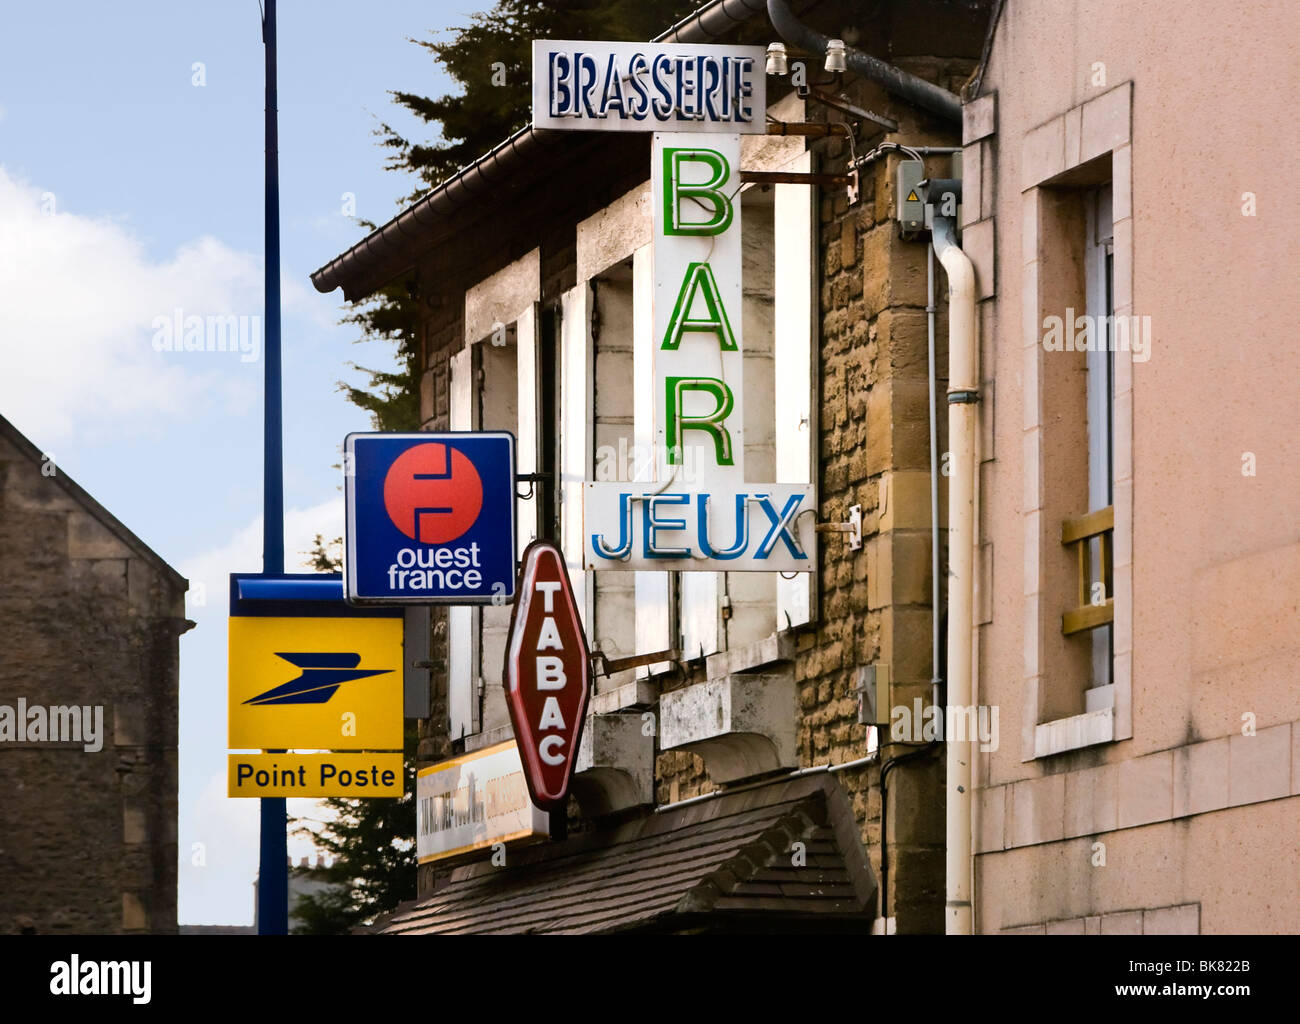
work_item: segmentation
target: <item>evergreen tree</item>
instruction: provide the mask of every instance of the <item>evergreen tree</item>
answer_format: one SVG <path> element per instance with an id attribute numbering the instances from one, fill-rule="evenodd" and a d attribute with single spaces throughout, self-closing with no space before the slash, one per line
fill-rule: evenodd
<path id="1" fill-rule="evenodd" d="M 438 137 L 428 142 L 410 141 L 385 122 L 375 132 L 390 155 L 385 168 L 415 176 L 414 190 L 401 202 L 408 205 L 528 123 L 531 115 L 531 45 L 533 39 L 646 40 L 687 15 L 698 6 L 697 0 L 499 0 L 491 10 L 470 16 L 470 24 L 446 30 L 445 38 L 411 41 L 426 49 L 459 86 L 458 91 L 435 99 L 401 91 L 392 91 L 395 102 L 421 119 Z M 415 347 L 420 314 L 404 282 L 393 282 L 371 297 L 353 304 L 351 313 L 343 320 L 361 328 L 360 342 L 380 340 L 395 345 L 399 368 L 394 374 L 351 364 L 370 377 L 366 389 L 339 382 L 350 401 L 369 412 L 377 430 L 414 430 L 419 428 L 419 354 Z M 377 225 L 359 220 L 361 226 L 371 232 Z"/>
<path id="2" fill-rule="evenodd" d="M 459 92 L 434 99 L 394 90 L 395 102 L 438 130 L 441 139 L 428 143 L 411 142 L 386 123 L 377 132 L 391 155 L 387 168 L 416 175 L 419 183 L 409 199 L 414 200 L 527 124 L 531 116 L 531 51 L 533 39 L 618 40 L 634 41 L 652 38 L 699 6 L 701 0 L 499 0 L 489 12 L 472 15 L 468 26 L 451 29 L 448 39 L 410 40 L 425 48 L 462 88 Z"/>
<path id="3" fill-rule="evenodd" d="M 293 934 L 346 934 L 351 928 L 368 922 L 416 895 L 415 816 L 415 725 L 408 722 L 405 738 L 403 796 L 396 798 L 326 798 L 321 801 L 332 815 L 313 829 L 306 826 L 309 819 L 294 818 L 294 835 L 311 837 L 316 848 L 332 856 L 332 863 L 314 874 L 331 887 L 301 896 L 290 910 L 298 918 Z"/>

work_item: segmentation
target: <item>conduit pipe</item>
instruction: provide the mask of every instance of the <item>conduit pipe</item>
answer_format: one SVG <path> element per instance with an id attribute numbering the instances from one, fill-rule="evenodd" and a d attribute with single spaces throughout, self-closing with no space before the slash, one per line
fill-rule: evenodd
<path id="1" fill-rule="evenodd" d="M 937 430 L 937 398 L 936 315 L 934 261 L 934 245 L 927 245 L 927 333 L 930 458 L 930 488 L 932 579 L 932 702 L 937 706 L 941 701 L 941 609 L 939 488 L 940 470 L 939 438 Z"/>
<path id="2" fill-rule="evenodd" d="M 961 100 L 954 93 L 855 48 L 846 48 L 846 65 L 848 70 L 880 85 L 891 93 L 950 121 L 961 123 Z M 772 25 L 787 44 L 822 57 L 826 54 L 830 38 L 798 21 L 784 0 L 767 0 L 767 12 Z"/>
<path id="3" fill-rule="evenodd" d="M 978 428 L 976 362 L 975 278 L 972 262 L 956 242 L 954 219 L 934 216 L 931 241 L 949 282 L 949 375 L 948 396 L 950 464 L 949 489 L 949 557 L 947 707 L 964 708 L 972 706 L 973 682 L 972 659 L 973 636 L 975 489 L 975 447 Z M 969 935 L 972 931 L 973 866 L 971 832 L 971 791 L 973 744 L 969 736 L 958 741 L 944 731 L 947 736 L 946 791 L 946 933 Z"/>

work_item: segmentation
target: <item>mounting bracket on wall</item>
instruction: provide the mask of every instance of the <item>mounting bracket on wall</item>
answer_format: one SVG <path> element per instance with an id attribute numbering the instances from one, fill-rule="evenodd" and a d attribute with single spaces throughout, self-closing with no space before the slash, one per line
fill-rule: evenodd
<path id="1" fill-rule="evenodd" d="M 850 550 L 859 550 L 862 546 L 862 517 L 860 504 L 849 507 L 848 514 L 848 521 L 837 523 L 818 523 L 814 529 L 819 533 L 846 533 Z"/>
<path id="2" fill-rule="evenodd" d="M 846 174 L 764 171 L 749 171 L 741 170 L 740 175 L 742 183 L 769 184 L 806 184 L 830 187 L 843 187 L 851 185 L 852 176 Z"/>
<path id="3" fill-rule="evenodd" d="M 590 651 L 590 659 L 594 675 L 609 676 L 628 669 L 651 665 L 665 661 L 678 662 L 681 652 L 676 649 L 668 649 L 656 652 L 617 659 L 610 659 L 600 649 Z"/>

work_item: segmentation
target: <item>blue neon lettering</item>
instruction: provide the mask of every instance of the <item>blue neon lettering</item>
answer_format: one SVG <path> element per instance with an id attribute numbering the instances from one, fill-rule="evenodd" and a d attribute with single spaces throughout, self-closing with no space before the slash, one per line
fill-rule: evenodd
<path id="1" fill-rule="evenodd" d="M 659 96 L 654 99 L 652 105 L 654 115 L 657 119 L 666 120 L 672 116 L 674 108 L 674 97 L 671 89 L 664 79 L 672 74 L 672 60 L 665 54 L 659 53 L 654 59 L 652 66 L 652 83 Z"/>
<path id="2" fill-rule="evenodd" d="M 629 88 L 634 95 L 628 98 L 627 115 L 636 120 L 644 120 L 648 113 L 649 97 L 645 86 L 639 77 L 648 71 L 648 65 L 645 57 L 641 52 L 633 55 L 628 64 L 629 78 L 628 82 Z"/>
<path id="3" fill-rule="evenodd" d="M 744 98 L 752 96 L 752 84 L 749 80 L 749 73 L 753 66 L 753 59 L 745 57 L 736 59 L 736 120 L 747 123 L 752 120 L 752 112 L 749 104 L 742 102 Z"/>
<path id="4" fill-rule="evenodd" d="M 755 552 L 755 559 L 766 559 L 776 545 L 777 540 L 784 541 L 791 555 L 799 560 L 808 558 L 795 536 L 788 532 L 787 526 L 793 519 L 803 498 L 803 494 L 795 494 L 790 496 L 780 514 L 776 512 L 768 495 L 758 495 L 758 504 L 773 524 Z"/>
<path id="5" fill-rule="evenodd" d="M 550 55 L 550 116 L 555 117 L 565 116 L 571 104 L 573 94 L 566 84 L 571 70 L 571 62 L 564 54 L 553 51 Z"/>
<path id="6" fill-rule="evenodd" d="M 608 116 L 610 108 L 617 108 L 621 120 L 626 117 L 626 104 L 616 56 L 611 54 L 608 60 L 599 106 L 599 116 L 603 118 Z"/>
<path id="7" fill-rule="evenodd" d="M 619 497 L 619 513 L 620 531 L 618 547 L 612 549 L 607 546 L 602 535 L 592 534 L 591 539 L 593 552 L 599 557 L 611 560 L 625 560 L 630 557 L 632 544 L 631 525 L 632 515 L 631 511 L 632 497 L 631 493 L 622 493 Z"/>
<path id="8" fill-rule="evenodd" d="M 699 546 L 703 557 L 724 560 L 734 559 L 745 553 L 749 539 L 747 505 L 748 494 L 742 493 L 735 495 L 735 541 L 730 548 L 713 550 L 708 537 L 708 508 L 712 495 L 703 494 L 697 495 L 697 529 Z"/>
<path id="9" fill-rule="evenodd" d="M 691 60 L 689 57 L 677 57 L 675 61 L 676 87 L 676 105 L 678 116 L 685 119 L 694 118 L 695 109 L 690 103 L 693 91 L 686 72 Z"/>
<path id="10" fill-rule="evenodd" d="M 720 79 L 719 65 L 713 61 L 704 62 L 702 58 L 698 74 L 699 72 L 700 89 L 707 118 L 712 121 L 720 121 L 720 115 L 714 104 L 715 97 Z"/>
<path id="11" fill-rule="evenodd" d="M 577 108 L 579 113 L 585 110 L 587 116 L 593 118 L 597 116 L 591 105 L 591 92 L 597 86 L 598 70 L 594 55 L 579 52 L 574 55 L 576 75 L 575 97 Z"/>
<path id="12" fill-rule="evenodd" d="M 658 532 L 686 531 L 686 523 L 685 519 L 662 519 L 657 516 L 658 505 L 689 505 L 690 494 L 663 494 L 646 498 L 643 526 L 644 557 L 649 558 L 679 558 L 690 557 L 690 548 L 659 547 Z"/>

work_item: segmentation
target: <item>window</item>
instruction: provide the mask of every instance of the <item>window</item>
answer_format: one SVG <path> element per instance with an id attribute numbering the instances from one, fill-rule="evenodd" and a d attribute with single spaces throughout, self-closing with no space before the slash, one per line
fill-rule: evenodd
<path id="1" fill-rule="evenodd" d="M 1087 351 L 1087 408 L 1089 451 L 1089 514 L 1110 510 L 1110 535 L 1103 533 L 1088 540 L 1088 574 L 1085 578 L 1090 607 L 1107 608 L 1106 622 L 1091 629 L 1091 688 L 1109 686 L 1112 681 L 1113 645 L 1113 577 L 1112 558 L 1113 516 L 1114 351 L 1112 346 L 1114 314 L 1113 289 L 1113 228 L 1111 216 L 1111 188 L 1108 184 L 1090 192 L 1087 198 L 1087 239 L 1085 261 L 1089 323 L 1095 325 L 1096 344 Z"/>
<path id="2" fill-rule="evenodd" d="M 516 436 L 517 471 L 524 474 L 547 471 L 552 455 L 547 446 L 555 432 L 546 430 L 545 409 L 555 407 L 541 386 L 546 374 L 544 361 L 547 319 L 538 315 L 539 253 L 536 249 L 470 288 L 465 294 L 464 345 L 449 358 L 449 429 L 454 430 L 505 430 Z M 449 637 L 448 692 L 449 736 L 454 740 L 509 728 L 509 717 L 501 683 L 510 614 L 510 606 L 452 606 L 447 609 Z M 535 485 L 532 495 L 516 502 L 517 542 L 521 548 L 545 529 L 544 517 L 554 504 L 544 482 Z"/>
<path id="3" fill-rule="evenodd" d="M 1131 83 L 1124 83 L 1031 129 L 1021 140 L 1023 365 L 1024 710 L 1023 761 L 1133 736 L 1132 690 L 1133 434 L 1133 366 L 1149 355 L 1149 321 L 1133 315 Z"/>

